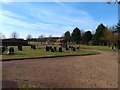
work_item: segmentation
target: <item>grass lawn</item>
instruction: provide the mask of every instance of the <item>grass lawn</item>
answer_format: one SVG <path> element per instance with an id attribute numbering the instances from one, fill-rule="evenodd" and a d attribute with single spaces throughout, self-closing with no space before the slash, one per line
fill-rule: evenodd
<path id="1" fill-rule="evenodd" d="M 12 55 L 8 55 L 6 50 L 5 52 L 2 56 L 3 61 L 4 59 L 8 59 L 23 58 L 27 58 L 38 57 L 42 57 L 57 56 L 71 55 L 75 55 L 88 54 L 96 54 L 96 52 L 94 51 L 87 50 L 73 51 L 67 51 L 63 49 L 63 52 L 54 52 L 46 51 L 45 49 L 45 45 L 40 46 L 38 49 L 34 50 L 30 48 L 32 47 L 28 46 L 23 46 L 23 51 L 18 51 L 17 47 L 15 46 L 14 45 L 15 51 L 16 54 Z"/>
<path id="2" fill-rule="evenodd" d="M 85 45 L 81 45 L 81 48 L 93 49 L 98 50 L 107 51 L 116 52 L 120 52 L 120 50 L 115 50 L 115 51 L 111 48 L 113 47 L 103 46 L 91 46 Z"/>
<path id="3" fill-rule="evenodd" d="M 116 51 L 112 50 L 112 47 L 104 46 L 96 46 L 86 45 L 74 44 L 69 44 L 72 45 L 76 46 L 80 45 L 81 48 L 90 49 L 98 50 L 105 51 L 120 52 L 120 50 L 114 50 Z"/>

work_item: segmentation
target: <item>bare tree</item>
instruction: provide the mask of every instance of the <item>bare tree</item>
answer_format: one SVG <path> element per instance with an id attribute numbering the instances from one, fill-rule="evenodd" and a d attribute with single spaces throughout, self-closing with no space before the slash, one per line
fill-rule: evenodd
<path id="1" fill-rule="evenodd" d="M 28 42 L 29 44 L 30 42 L 30 38 L 31 40 L 32 36 L 31 34 L 28 34 L 26 38 L 26 39 Z"/>
<path id="2" fill-rule="evenodd" d="M 39 37 L 38 35 L 38 42 L 42 42 L 40 43 L 42 44 L 44 40 L 44 35 L 40 35 Z"/>
<path id="3" fill-rule="evenodd" d="M 18 34 L 15 30 L 13 33 L 12 31 L 11 38 L 17 39 L 15 38 L 18 38 L 19 35 Z"/>
<path id="4" fill-rule="evenodd" d="M 30 40 L 32 37 L 31 33 L 30 35 L 29 33 L 26 38 L 28 40 Z"/>
<path id="5" fill-rule="evenodd" d="M 4 36 L 1 32 L 0 35 L 0 39 L 5 39 L 6 38 L 5 35 Z"/>

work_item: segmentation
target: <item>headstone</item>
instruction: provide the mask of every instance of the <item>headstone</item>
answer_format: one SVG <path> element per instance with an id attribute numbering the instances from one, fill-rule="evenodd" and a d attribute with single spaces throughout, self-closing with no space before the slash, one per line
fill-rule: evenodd
<path id="1" fill-rule="evenodd" d="M 69 48 L 67 47 L 65 47 L 65 50 L 69 50 Z"/>
<path id="2" fill-rule="evenodd" d="M 49 46 L 50 51 L 52 48 L 52 46 Z"/>
<path id="3" fill-rule="evenodd" d="M 77 50 L 75 49 L 77 48 L 73 47 L 73 51 Z"/>
<path id="4" fill-rule="evenodd" d="M 62 47 L 59 47 L 59 52 L 62 52 Z"/>
<path id="5" fill-rule="evenodd" d="M 14 47 L 10 47 L 9 50 L 8 54 L 15 54 L 14 49 Z"/>
<path id="6" fill-rule="evenodd" d="M 77 50 L 80 50 L 80 47 L 77 47 Z"/>
<path id="7" fill-rule="evenodd" d="M 18 50 L 20 51 L 24 50 L 22 48 L 22 46 L 18 46 Z"/>
<path id="8" fill-rule="evenodd" d="M 2 53 L 4 53 L 5 49 L 4 45 L 2 48 Z"/>
<path id="9" fill-rule="evenodd" d="M 54 51 L 57 51 L 57 47 L 54 47 Z"/>
<path id="10" fill-rule="evenodd" d="M 55 49 L 51 48 L 51 52 L 54 52 L 54 50 Z"/>
<path id="11" fill-rule="evenodd" d="M 47 45 L 46 47 L 46 51 L 49 51 L 49 47 Z"/>
<path id="12" fill-rule="evenodd" d="M 36 49 L 36 46 L 34 45 L 31 47 L 34 49 Z"/>

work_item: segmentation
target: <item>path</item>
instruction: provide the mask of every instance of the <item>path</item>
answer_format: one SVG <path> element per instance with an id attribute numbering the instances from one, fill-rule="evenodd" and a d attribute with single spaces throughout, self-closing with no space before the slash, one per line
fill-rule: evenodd
<path id="1" fill-rule="evenodd" d="M 37 86 L 38 87 L 47 87 L 60 88 L 58 87 L 67 88 L 109 88 L 117 88 L 118 86 L 118 57 L 116 53 L 108 52 L 101 51 L 101 54 L 86 56 L 79 56 L 69 57 L 51 58 L 43 59 L 29 60 L 7 61 L 3 62 L 3 80 L 6 81 L 12 81 L 13 83 L 18 82 L 23 82 L 23 81 L 32 83 L 32 84 Z M 15 85 L 16 84 L 12 85 L 15 86 Z"/>

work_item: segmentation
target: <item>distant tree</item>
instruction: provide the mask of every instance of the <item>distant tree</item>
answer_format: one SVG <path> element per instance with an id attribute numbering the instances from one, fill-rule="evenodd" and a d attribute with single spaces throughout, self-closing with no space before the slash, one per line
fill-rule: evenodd
<path id="1" fill-rule="evenodd" d="M 5 39 L 6 38 L 4 34 L 0 33 L 0 39 Z"/>
<path id="2" fill-rule="evenodd" d="M 30 35 L 29 33 L 26 38 L 28 40 L 30 40 L 32 37 L 31 33 Z"/>
<path id="3" fill-rule="evenodd" d="M 119 34 L 120 34 L 120 19 L 116 26 L 116 28 Z"/>
<path id="4" fill-rule="evenodd" d="M 44 35 L 40 35 L 39 37 L 38 35 L 38 41 L 41 42 L 41 45 L 44 41 Z"/>
<path id="5" fill-rule="evenodd" d="M 76 44 L 79 44 L 81 39 L 81 33 L 80 29 L 76 27 L 73 31 L 71 35 L 73 43 L 74 42 L 76 42 Z"/>
<path id="6" fill-rule="evenodd" d="M 103 37 L 101 39 L 105 41 L 108 46 L 111 46 L 111 44 L 115 43 L 116 38 L 116 34 L 115 36 L 113 30 L 114 32 L 114 28 L 112 27 L 108 27 L 103 33 Z"/>
<path id="7" fill-rule="evenodd" d="M 15 39 L 18 38 L 19 35 L 18 34 L 15 30 L 13 33 L 12 31 L 11 38 Z"/>
<path id="8" fill-rule="evenodd" d="M 30 35 L 29 33 L 26 38 L 26 39 L 30 44 L 30 41 L 32 37 L 31 33 Z"/>
<path id="9" fill-rule="evenodd" d="M 52 35 L 49 35 L 48 40 L 48 44 L 51 44 L 52 40 Z"/>
<path id="10" fill-rule="evenodd" d="M 92 36 L 91 31 L 86 31 L 83 36 L 83 39 L 86 44 L 88 44 L 88 43 L 92 38 Z"/>
<path id="11" fill-rule="evenodd" d="M 70 42 L 70 38 L 71 36 L 69 31 L 66 31 L 64 34 L 64 39 L 66 42 Z"/>
<path id="12" fill-rule="evenodd" d="M 99 26 L 98 24 L 98 26 L 95 33 L 93 37 L 93 44 L 96 45 L 101 45 L 105 44 L 105 42 L 102 38 L 104 35 L 103 34 L 107 28 L 101 23 Z"/>

